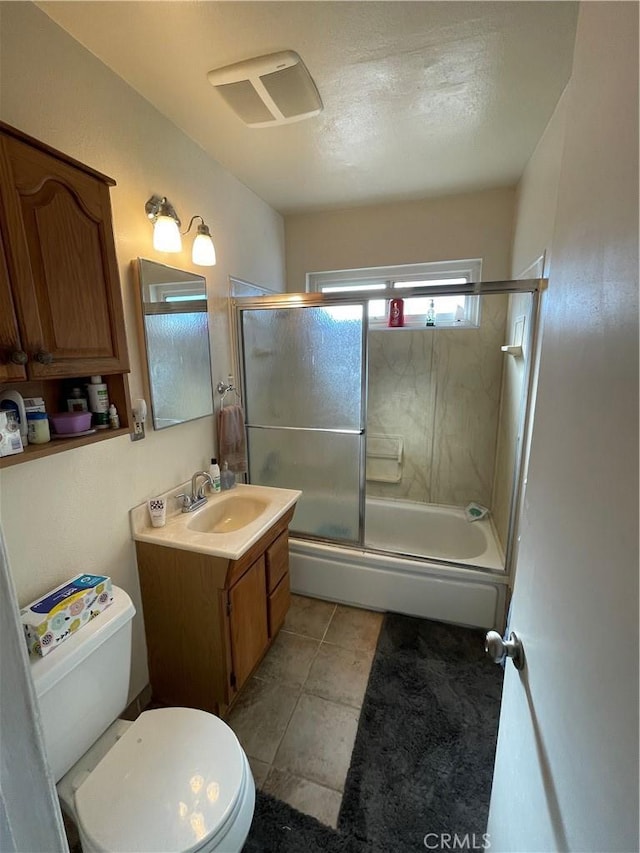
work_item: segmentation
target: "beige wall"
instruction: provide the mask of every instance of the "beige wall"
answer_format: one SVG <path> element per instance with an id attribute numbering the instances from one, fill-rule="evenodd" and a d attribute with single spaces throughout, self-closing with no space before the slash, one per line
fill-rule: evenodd
<path id="1" fill-rule="evenodd" d="M 482 257 L 484 281 L 507 279 L 510 274 L 510 258 L 515 191 L 509 187 L 491 190 L 432 199 L 354 208 L 346 210 L 293 215 L 285 217 L 287 289 L 294 292 L 305 290 L 305 274 L 311 272 Z"/>
<path id="2" fill-rule="evenodd" d="M 129 269 L 130 259 L 140 256 L 191 269 L 189 239 L 181 255 L 161 255 L 152 250 L 150 225 L 144 215 L 144 202 L 154 192 L 167 195 L 183 220 L 200 213 L 211 227 L 217 251 L 218 266 L 204 271 L 213 308 L 212 351 L 214 380 L 225 377 L 230 368 L 224 298 L 229 274 L 279 290 L 284 289 L 284 231 L 281 217 L 202 151 L 133 90 L 30 3 L 1 3 L 1 34 L 0 109 L 3 120 L 117 179 L 112 194 L 115 236 L 123 291 L 132 370 L 130 383 L 133 398 L 141 394 L 142 386 Z M 23 604 L 79 571 L 106 573 L 131 594 L 139 610 L 139 595 L 135 556 L 128 525 L 128 509 L 185 479 L 208 461 L 215 441 L 212 417 L 156 433 L 149 427 L 145 441 L 133 443 L 125 436 L 0 471 L 0 515 L 19 601 Z M 146 656 L 141 618 L 134 621 L 134 654 L 131 689 L 135 694 L 147 683 Z"/>
<path id="3" fill-rule="evenodd" d="M 540 257 L 544 257 L 544 275 L 548 275 L 552 259 L 552 243 L 565 129 L 568 92 L 568 86 L 560 99 L 549 123 L 525 169 L 517 188 L 511 275 L 515 278 L 522 277 Z M 525 368 L 525 360 L 507 357 L 505 362 L 502 380 L 501 406 L 492 504 L 494 522 L 502 547 L 506 549 L 511 502 Z M 510 343 L 515 320 L 520 316 L 527 316 L 527 330 L 530 319 L 531 298 L 527 295 L 510 296 L 506 327 L 507 335 L 506 344 Z"/>
<path id="4" fill-rule="evenodd" d="M 550 257 L 557 201 L 567 110 L 567 89 L 558 102 L 555 110 L 524 171 L 516 191 L 511 273 L 514 278 L 519 276 L 546 252 Z"/>

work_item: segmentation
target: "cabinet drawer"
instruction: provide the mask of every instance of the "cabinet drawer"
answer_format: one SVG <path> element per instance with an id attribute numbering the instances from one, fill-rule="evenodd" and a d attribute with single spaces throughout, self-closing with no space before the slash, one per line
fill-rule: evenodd
<path id="1" fill-rule="evenodd" d="M 288 539 L 288 531 L 285 530 L 266 550 L 267 586 L 268 593 L 272 592 L 286 573 L 288 572 L 289 562 Z"/>
<path id="2" fill-rule="evenodd" d="M 287 572 L 282 578 L 275 590 L 268 597 L 268 611 L 269 639 L 273 638 L 284 622 L 290 603 L 290 592 L 289 573 Z"/>

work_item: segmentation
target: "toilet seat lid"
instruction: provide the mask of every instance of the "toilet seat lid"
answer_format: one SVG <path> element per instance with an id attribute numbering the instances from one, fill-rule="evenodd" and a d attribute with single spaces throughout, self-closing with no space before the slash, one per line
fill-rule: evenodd
<path id="1" fill-rule="evenodd" d="M 231 817 L 246 782 L 244 754 L 234 733 L 223 721 L 209 713 L 187 708 L 169 708 L 143 712 L 75 792 L 76 813 L 83 832 L 96 850 L 137 852 L 177 851 L 195 853 L 218 834 Z"/>

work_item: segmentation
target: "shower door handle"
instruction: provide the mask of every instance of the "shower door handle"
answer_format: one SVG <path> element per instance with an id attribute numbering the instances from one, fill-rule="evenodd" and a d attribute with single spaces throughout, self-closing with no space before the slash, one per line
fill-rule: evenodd
<path id="1" fill-rule="evenodd" d="M 511 632 L 509 640 L 505 641 L 497 631 L 490 631 L 486 634 L 485 643 L 485 651 L 492 659 L 496 664 L 501 664 L 510 657 L 517 670 L 522 670 L 525 662 L 524 651 L 521 641 L 515 633 Z"/>

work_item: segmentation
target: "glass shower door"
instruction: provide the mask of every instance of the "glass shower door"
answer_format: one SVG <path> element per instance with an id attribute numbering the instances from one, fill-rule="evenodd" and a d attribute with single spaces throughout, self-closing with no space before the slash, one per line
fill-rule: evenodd
<path id="1" fill-rule="evenodd" d="M 362 542 L 363 513 L 364 431 L 365 418 L 364 387 L 366 332 L 364 303 L 291 306 L 284 303 L 275 307 L 244 307 L 239 299 L 239 324 L 248 442 L 250 483 L 303 490 L 291 527 L 294 533 L 355 544 Z"/>

